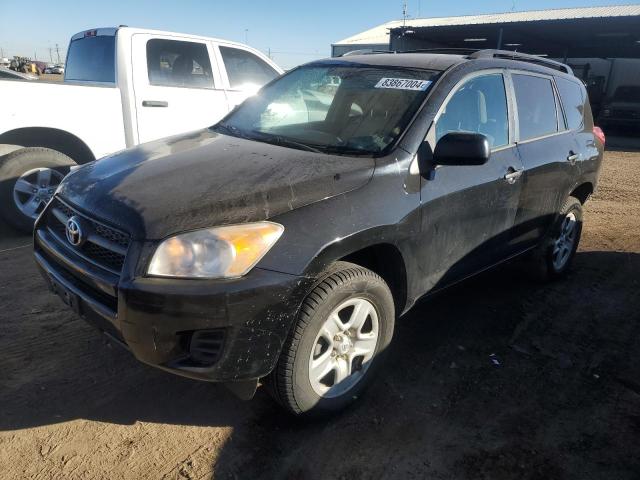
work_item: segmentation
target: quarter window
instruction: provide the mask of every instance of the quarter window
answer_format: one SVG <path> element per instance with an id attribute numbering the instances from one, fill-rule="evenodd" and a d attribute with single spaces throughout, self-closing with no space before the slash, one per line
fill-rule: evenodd
<path id="1" fill-rule="evenodd" d="M 582 129 L 584 125 L 584 105 L 585 99 L 582 87 L 575 82 L 556 77 L 556 83 L 564 109 L 568 126 L 569 129 L 574 130 Z"/>
<path id="2" fill-rule="evenodd" d="M 519 136 L 521 141 L 547 135 L 558 131 L 558 120 L 555 97 L 551 81 L 547 78 L 521 74 L 512 75 L 518 112 Z"/>
<path id="3" fill-rule="evenodd" d="M 247 51 L 235 48 L 221 46 L 220 51 L 225 65 L 231 88 L 241 90 L 258 88 L 262 86 L 278 76 L 278 72 L 257 56 Z"/>
<path id="4" fill-rule="evenodd" d="M 456 91 L 454 95 L 450 98 L 436 123 L 436 141 L 446 134 L 452 132 L 470 132 L 483 134 L 487 137 L 492 148 L 504 146 L 509 143 L 509 125 L 507 101 L 504 82 L 502 74 L 488 74 L 471 79 Z"/>
<path id="5" fill-rule="evenodd" d="M 147 44 L 147 64 L 149 81 L 152 85 L 177 87 L 206 88 L 213 88 L 213 78 L 211 65 L 206 45 L 202 43 L 160 39 L 151 39 Z"/>

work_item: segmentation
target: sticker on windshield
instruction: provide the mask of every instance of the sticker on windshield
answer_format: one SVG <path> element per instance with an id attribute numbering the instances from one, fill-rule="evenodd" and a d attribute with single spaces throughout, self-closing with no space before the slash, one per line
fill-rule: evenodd
<path id="1" fill-rule="evenodd" d="M 395 78 L 382 78 L 375 86 L 374 88 L 398 89 L 404 90 L 425 91 L 433 81 L 425 80 L 407 79 Z"/>

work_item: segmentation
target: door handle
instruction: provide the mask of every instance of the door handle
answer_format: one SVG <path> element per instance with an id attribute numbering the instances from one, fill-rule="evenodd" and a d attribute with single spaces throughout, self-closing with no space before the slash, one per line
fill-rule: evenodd
<path id="1" fill-rule="evenodd" d="M 568 157 L 567 155 L 567 160 L 573 165 L 575 164 L 579 157 L 579 154 L 575 153 L 572 151 L 570 151 Z"/>
<path id="2" fill-rule="evenodd" d="M 142 103 L 143 108 L 144 107 L 168 107 L 168 102 L 166 101 L 145 100 L 144 100 Z"/>
<path id="3" fill-rule="evenodd" d="M 504 178 L 509 184 L 513 184 L 521 177 L 523 173 L 523 169 L 515 169 L 511 166 L 508 171 L 504 176 Z"/>

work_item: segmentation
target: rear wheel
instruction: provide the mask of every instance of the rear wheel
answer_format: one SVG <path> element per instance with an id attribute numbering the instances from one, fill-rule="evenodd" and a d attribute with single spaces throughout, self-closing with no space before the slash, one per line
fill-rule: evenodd
<path id="1" fill-rule="evenodd" d="M 534 252 L 533 257 L 536 274 L 541 280 L 551 280 L 562 277 L 568 272 L 576 252 L 581 237 L 583 214 L 581 201 L 574 197 L 568 197 L 561 211 L 557 222 L 547 238 Z"/>
<path id="2" fill-rule="evenodd" d="M 390 341 L 393 333 L 395 313 L 392 295 L 386 283 L 375 273 L 357 265 L 344 262 L 337 262 L 305 299 L 297 320 L 286 342 L 277 365 L 267 382 L 270 392 L 279 403 L 294 414 L 324 414 L 337 411 L 345 407 L 358 397 L 371 380 L 373 373 Z"/>
<path id="3" fill-rule="evenodd" d="M 3 206 L 0 212 L 6 221 L 21 231 L 30 232 L 36 219 L 53 195 L 57 187 L 69 170 L 71 166 L 76 164 L 72 159 L 61 153 L 50 149 L 35 147 L 30 147 L 17 150 L 8 154 L 0 159 L 0 202 Z"/>

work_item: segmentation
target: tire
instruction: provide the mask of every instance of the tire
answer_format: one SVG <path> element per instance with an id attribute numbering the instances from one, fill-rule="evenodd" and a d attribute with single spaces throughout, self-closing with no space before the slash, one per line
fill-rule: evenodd
<path id="1" fill-rule="evenodd" d="M 534 276 L 541 281 L 552 281 L 564 277 L 570 269 L 580 241 L 583 221 L 583 211 L 581 202 L 577 198 L 569 196 L 559 213 L 558 220 L 545 239 L 533 252 L 532 258 Z M 561 259 L 560 252 L 564 252 Z M 571 236 L 567 235 L 570 231 Z"/>
<path id="2" fill-rule="evenodd" d="M 35 220 L 53 194 L 59 182 L 75 163 L 71 158 L 57 151 L 45 148 L 35 147 L 29 147 L 14 151 L 0 158 L 0 203 L 2 207 L 0 213 L 7 222 L 19 230 L 28 233 L 32 231 Z"/>
<path id="3" fill-rule="evenodd" d="M 395 309 L 392 295 L 387 285 L 380 276 L 365 268 L 346 262 L 336 262 L 319 280 L 303 302 L 297 320 L 286 341 L 275 369 L 265 383 L 272 396 L 287 410 L 295 415 L 316 416 L 334 413 L 346 407 L 359 397 L 370 382 L 392 338 L 395 319 Z M 320 375 L 311 375 L 310 365 L 312 361 L 322 366 L 325 357 L 329 366 L 334 366 L 323 380 Z M 340 327 L 329 321 L 338 308 Z M 340 329 L 356 325 L 345 334 Z M 338 375 L 346 376 L 343 381 L 337 383 Z M 330 341 L 328 336 L 336 334 Z M 349 367 L 353 373 L 347 375 Z M 361 314 L 355 316 L 356 309 Z"/>

